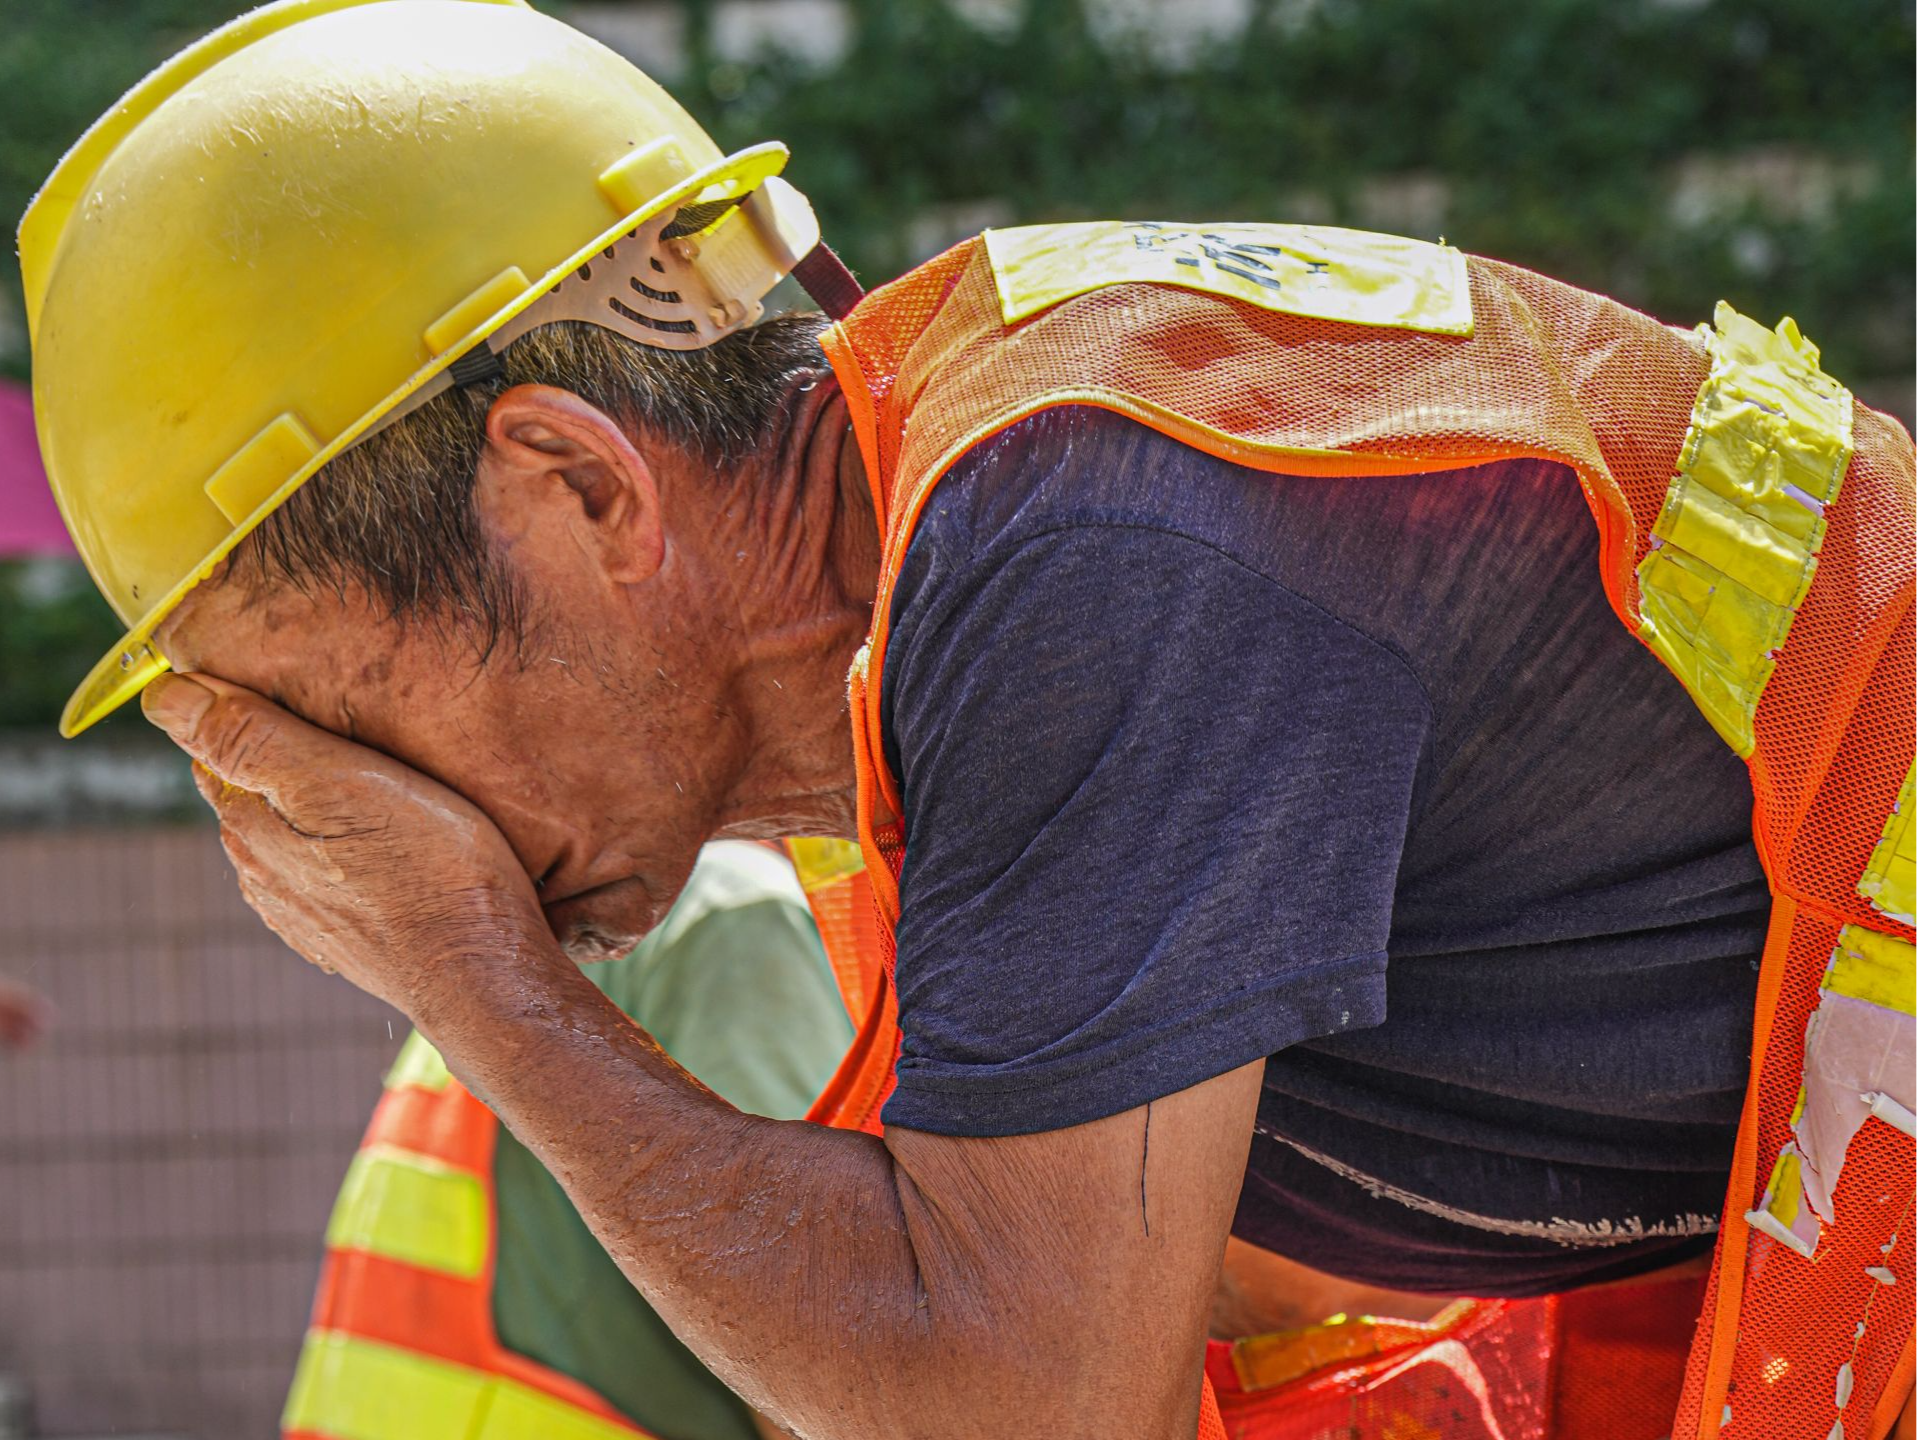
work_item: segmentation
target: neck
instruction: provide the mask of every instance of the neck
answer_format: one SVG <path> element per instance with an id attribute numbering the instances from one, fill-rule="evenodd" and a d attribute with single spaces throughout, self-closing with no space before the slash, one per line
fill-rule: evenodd
<path id="1" fill-rule="evenodd" d="M 738 488 L 736 502 L 754 516 L 752 599 L 742 605 L 741 659 L 731 689 L 749 736 L 743 767 L 720 812 L 718 834 L 745 838 L 854 833 L 854 767 L 846 688 L 848 668 L 870 629 L 880 562 L 880 537 L 872 493 L 837 385 L 825 377 L 801 382 L 786 407 L 786 425 L 766 464 Z"/>

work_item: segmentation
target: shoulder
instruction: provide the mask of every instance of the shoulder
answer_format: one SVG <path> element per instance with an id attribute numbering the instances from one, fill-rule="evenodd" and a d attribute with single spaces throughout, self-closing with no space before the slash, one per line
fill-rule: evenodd
<path id="1" fill-rule="evenodd" d="M 787 857 L 769 847 L 751 842 L 722 840 L 705 845 L 688 880 L 665 919 L 649 935 L 641 948 L 653 953 L 670 953 L 682 947 L 696 931 L 711 932 L 715 921 L 724 927 L 765 908 L 806 913 L 806 900 Z"/>
<path id="2" fill-rule="evenodd" d="M 964 547 L 975 554 L 1015 545 L 1053 530 L 1067 528 L 1138 527 L 1210 539 L 1222 532 L 1218 504 L 1242 478 L 1238 467 L 1224 465 L 1146 425 L 1093 405 L 1051 406 L 979 441 L 957 458 L 936 487 L 913 540 L 920 549 Z"/>

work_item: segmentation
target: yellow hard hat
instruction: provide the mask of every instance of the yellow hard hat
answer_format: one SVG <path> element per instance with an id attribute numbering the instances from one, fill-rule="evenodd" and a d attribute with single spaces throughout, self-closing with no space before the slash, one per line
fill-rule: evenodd
<path id="1" fill-rule="evenodd" d="M 818 227 L 803 199 L 777 179 L 787 149 L 770 143 L 727 156 L 665 92 L 619 56 L 519 0 L 286 0 L 249 13 L 164 64 L 98 121 L 62 160 L 22 220 L 19 242 L 31 341 L 36 421 L 50 483 L 82 558 L 128 632 L 67 703 L 60 729 L 72 736 L 129 699 L 168 665 L 149 637 L 182 597 L 312 473 L 380 423 L 402 413 L 516 334 L 553 318 L 591 318 L 670 349 L 705 345 L 758 317 L 762 295 L 818 244 Z"/>

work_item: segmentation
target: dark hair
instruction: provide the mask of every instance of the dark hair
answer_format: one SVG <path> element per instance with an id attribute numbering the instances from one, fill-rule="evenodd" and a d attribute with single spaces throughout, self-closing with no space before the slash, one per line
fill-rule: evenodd
<path id="1" fill-rule="evenodd" d="M 362 589 L 392 619 L 430 623 L 469 633 L 484 659 L 500 643 L 525 641 L 531 617 L 528 597 L 481 532 L 472 489 L 491 403 L 509 386 L 548 384 L 579 395 L 635 432 L 671 444 L 717 468 L 738 462 L 769 441 L 794 376 L 825 365 L 817 339 L 826 322 L 815 313 L 772 318 L 697 351 L 669 351 L 639 344 L 603 327 L 575 321 L 556 322 L 525 334 L 500 353 L 504 374 L 470 387 L 449 389 L 329 462 L 235 550 L 225 576 L 243 584 Z"/>

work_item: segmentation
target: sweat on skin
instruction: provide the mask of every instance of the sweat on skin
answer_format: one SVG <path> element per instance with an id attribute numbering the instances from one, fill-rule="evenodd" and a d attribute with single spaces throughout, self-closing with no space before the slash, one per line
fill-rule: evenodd
<path id="1" fill-rule="evenodd" d="M 446 628 L 395 622 L 355 590 L 214 584 L 191 593 L 158 636 L 179 671 L 147 689 L 145 711 L 192 756 L 248 901 L 296 951 L 398 1006 L 557 1177 L 622 1269 L 696 1354 L 753 1404 L 798 1433 L 843 1437 L 1053 1435 L 1191 1437 L 1197 1420 L 1205 1326 L 1252 1133 L 1263 1065 L 1250 1063 L 1137 1109 L 1062 1130 L 1004 1138 L 955 1138 L 891 1127 L 880 1137 L 745 1116 L 698 1085 L 593 987 L 570 960 L 623 951 L 666 909 L 707 838 L 850 832 L 854 779 L 843 683 L 869 622 L 880 557 L 874 504 L 834 386 L 800 381 L 765 447 L 725 474 L 622 426 L 565 390 L 519 385 L 492 405 L 474 491 L 481 523 L 533 601 L 526 645 L 483 664 Z"/>

